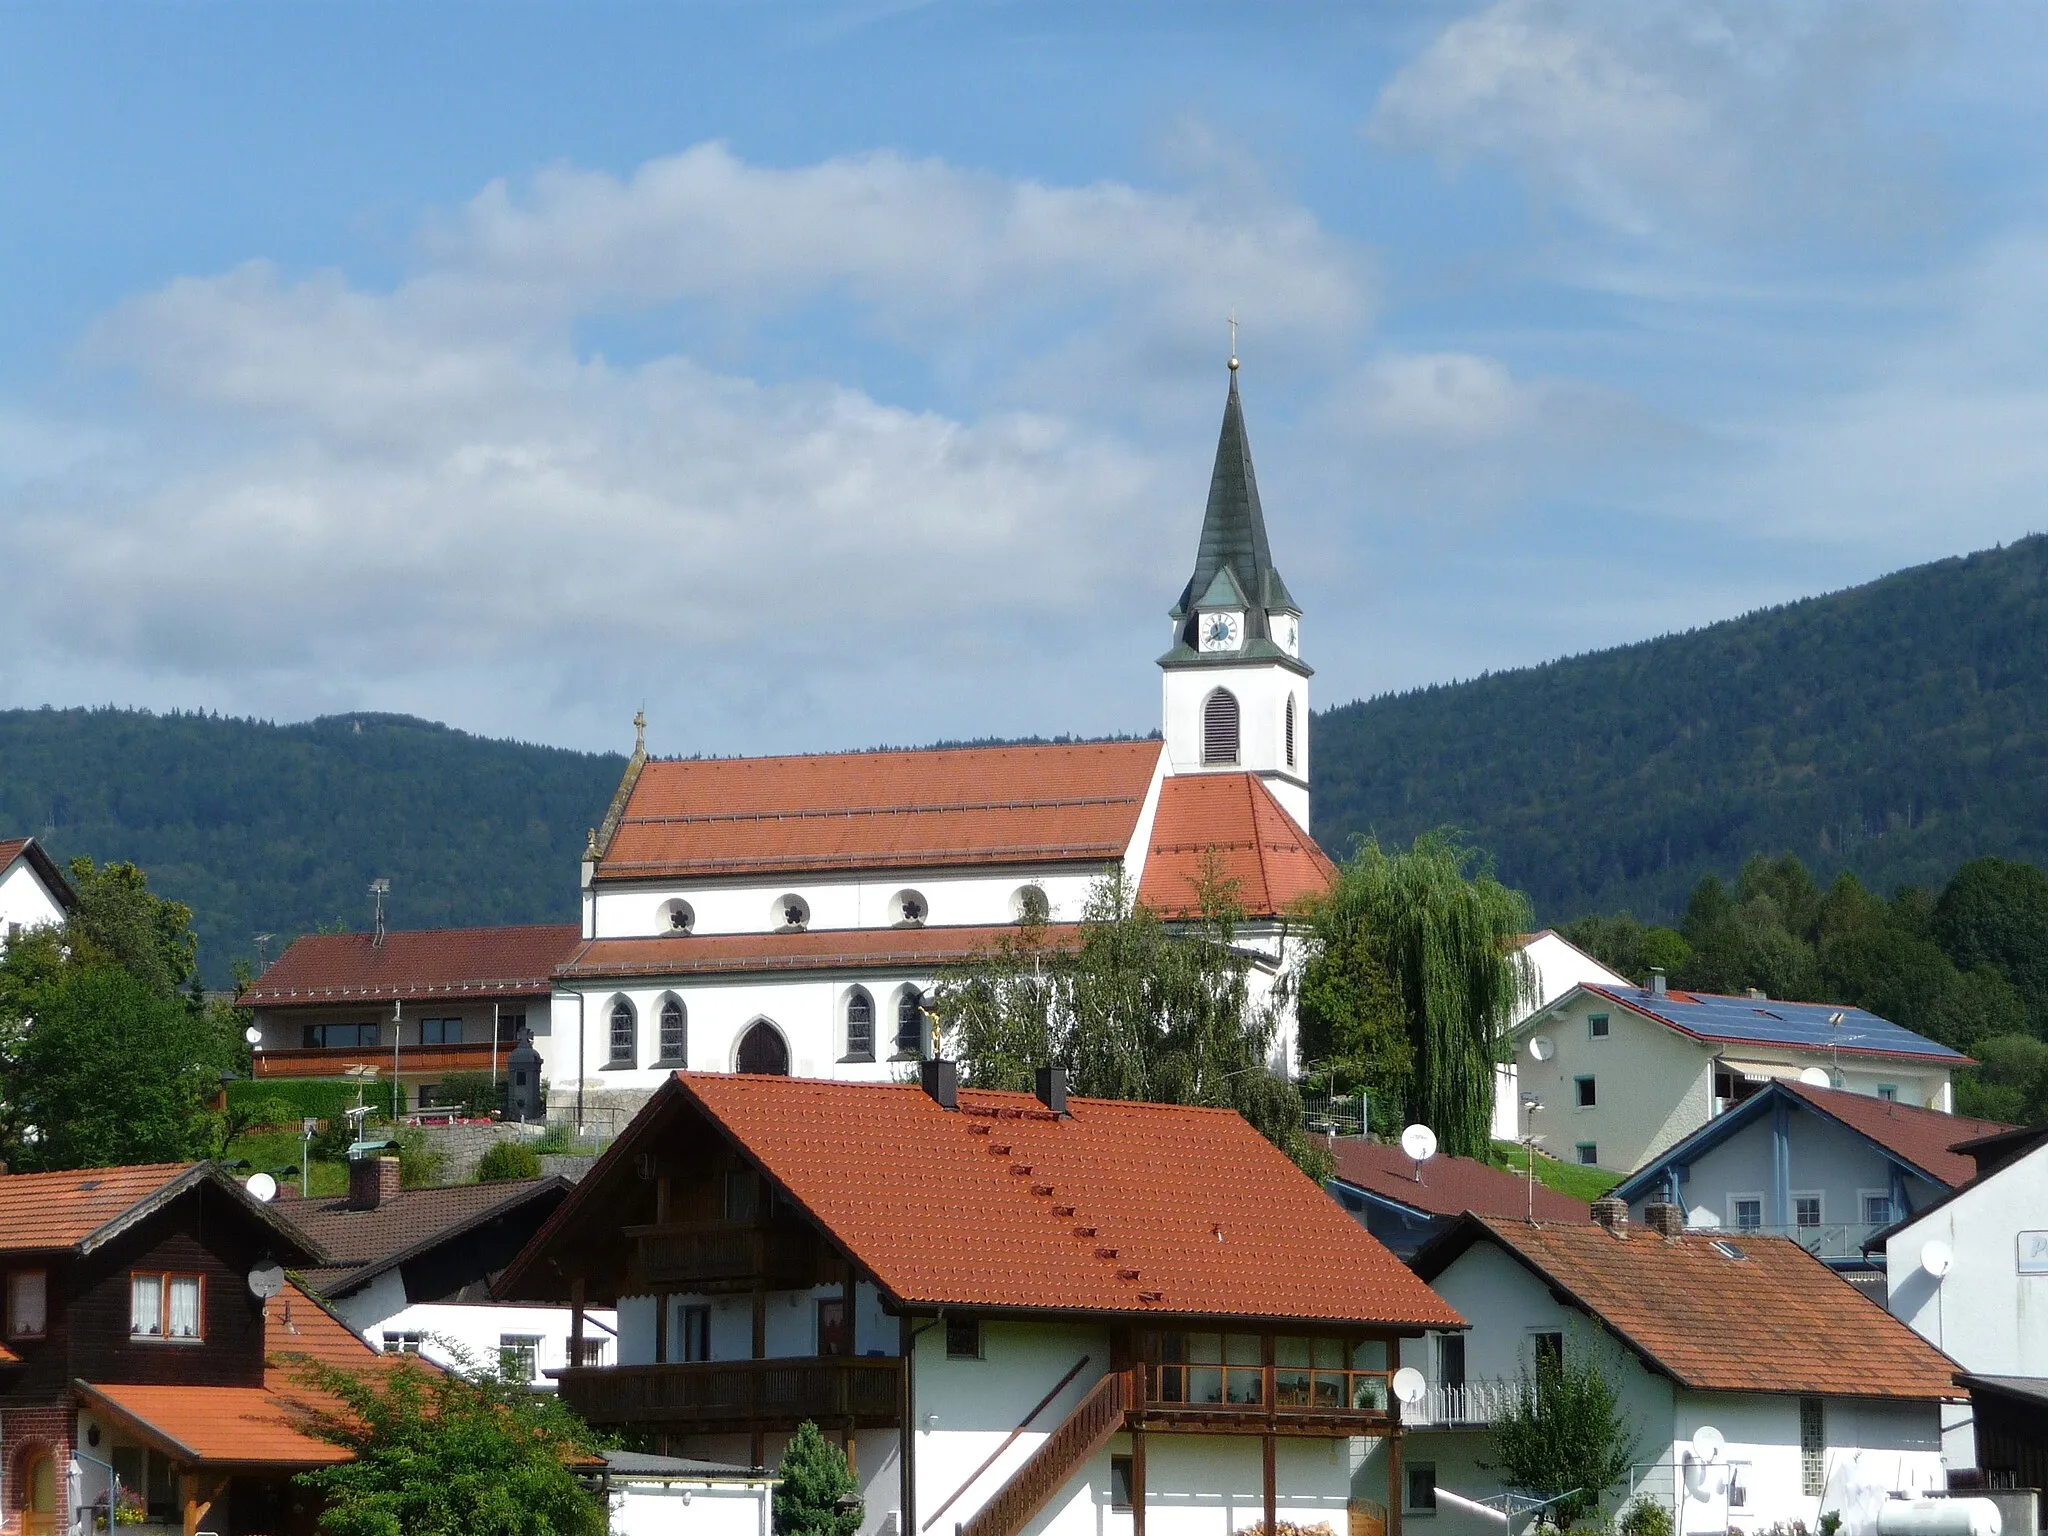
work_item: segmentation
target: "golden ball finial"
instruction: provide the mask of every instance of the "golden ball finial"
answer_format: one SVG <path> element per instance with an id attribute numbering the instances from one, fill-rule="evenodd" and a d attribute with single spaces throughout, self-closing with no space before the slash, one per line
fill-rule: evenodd
<path id="1" fill-rule="evenodd" d="M 1239 360 L 1234 354 L 1228 360 L 1228 369 L 1233 373 L 1239 370 L 1240 365 Z"/>

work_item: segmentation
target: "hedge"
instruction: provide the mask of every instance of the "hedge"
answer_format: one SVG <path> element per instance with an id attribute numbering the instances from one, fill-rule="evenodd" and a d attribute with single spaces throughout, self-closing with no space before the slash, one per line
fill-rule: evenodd
<path id="1" fill-rule="evenodd" d="M 389 1115 L 392 1088 L 388 1081 L 375 1080 L 362 1084 L 350 1079 L 316 1078 L 234 1080 L 226 1086 L 229 1108 L 253 1108 L 271 1100 L 290 1104 L 296 1117 L 337 1121 L 358 1102 L 358 1088 L 362 1089 L 362 1100 L 381 1114 Z M 401 1087 L 401 1111 L 406 1102 Z"/>

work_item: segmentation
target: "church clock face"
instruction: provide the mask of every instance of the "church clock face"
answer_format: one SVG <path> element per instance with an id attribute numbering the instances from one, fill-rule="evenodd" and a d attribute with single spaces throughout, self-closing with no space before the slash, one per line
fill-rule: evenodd
<path id="1" fill-rule="evenodd" d="M 1204 653 L 1236 650 L 1241 646 L 1243 635 L 1243 620 L 1240 614 L 1233 612 L 1212 612 L 1201 616 L 1199 622 L 1199 648 Z"/>

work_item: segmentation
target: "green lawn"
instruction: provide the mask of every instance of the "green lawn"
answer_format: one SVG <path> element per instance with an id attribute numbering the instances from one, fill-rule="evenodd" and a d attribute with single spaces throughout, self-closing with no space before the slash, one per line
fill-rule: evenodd
<path id="1" fill-rule="evenodd" d="M 1622 1178 L 1621 1174 L 1598 1168 L 1569 1163 L 1538 1153 L 1535 1159 L 1535 1171 L 1538 1181 L 1550 1188 L 1589 1202 L 1607 1194 Z M 1527 1150 L 1514 1142 L 1495 1142 L 1496 1162 L 1510 1170 L 1521 1172 L 1527 1168 Z"/>
<path id="2" fill-rule="evenodd" d="M 287 1130 L 251 1132 L 236 1138 L 229 1145 L 226 1158 L 246 1160 L 253 1171 L 275 1172 L 288 1167 L 295 1170 L 300 1167 L 301 1141 L 297 1133 Z M 311 1194 L 326 1196 L 346 1193 L 348 1178 L 345 1162 L 314 1160 L 311 1166 Z"/>

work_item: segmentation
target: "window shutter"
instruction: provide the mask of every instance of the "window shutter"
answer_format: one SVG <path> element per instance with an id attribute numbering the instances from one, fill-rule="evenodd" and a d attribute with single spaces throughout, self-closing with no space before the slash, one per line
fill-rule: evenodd
<path id="1" fill-rule="evenodd" d="M 1225 689 L 1218 689 L 1209 696 L 1204 709 L 1203 759 L 1204 765 L 1228 765 L 1239 761 L 1239 704 L 1234 695 Z"/>

